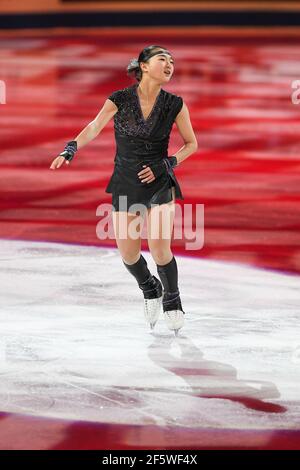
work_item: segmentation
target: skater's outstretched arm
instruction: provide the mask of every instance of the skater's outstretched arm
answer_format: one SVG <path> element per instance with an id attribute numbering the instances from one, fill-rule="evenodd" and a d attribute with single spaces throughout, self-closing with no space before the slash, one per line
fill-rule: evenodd
<path id="1" fill-rule="evenodd" d="M 111 101 L 112 100 L 107 99 L 98 114 L 77 136 L 72 142 L 76 142 L 77 150 L 81 148 L 87 144 L 95 138 L 101 131 L 118 110 L 117 106 Z M 61 167 L 65 163 L 69 165 L 70 161 L 62 155 L 58 155 L 51 163 L 50 169 L 56 169 Z"/>

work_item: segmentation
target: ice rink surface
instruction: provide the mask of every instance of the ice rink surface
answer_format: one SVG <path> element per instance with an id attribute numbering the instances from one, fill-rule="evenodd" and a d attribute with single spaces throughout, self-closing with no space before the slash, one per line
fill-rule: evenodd
<path id="1" fill-rule="evenodd" d="M 162 314 L 152 333 L 144 320 L 142 292 L 123 265 L 117 249 L 55 243 L 0 240 L 1 334 L 0 353 L 1 367 L 0 396 L 2 412 L 112 424 L 153 425 L 194 429 L 269 430 L 299 429 L 300 417 L 300 331 L 299 326 L 300 282 L 299 277 L 233 263 L 214 261 L 176 255 L 182 304 L 186 314 L 185 325 L 177 338 L 167 329 Z M 149 252 L 143 252 L 152 273 L 157 275 L 155 264 Z"/>

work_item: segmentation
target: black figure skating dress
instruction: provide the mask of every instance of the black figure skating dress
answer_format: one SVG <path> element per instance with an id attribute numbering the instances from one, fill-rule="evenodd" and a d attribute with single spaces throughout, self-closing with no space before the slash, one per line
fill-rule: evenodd
<path id="1" fill-rule="evenodd" d="M 114 116 L 114 126 L 116 145 L 116 154 L 114 160 L 114 171 L 104 192 L 112 193 L 112 211 L 130 211 L 130 206 L 139 203 L 149 208 L 153 205 L 169 202 L 173 199 L 172 187 L 175 186 L 175 198 L 184 199 L 173 169 L 167 170 L 163 158 L 168 156 L 168 146 L 171 129 L 175 120 L 183 105 L 183 101 L 181 97 L 161 89 L 151 112 L 147 119 L 143 117 L 137 90 L 138 83 L 112 93 L 108 98 L 116 104 L 118 110 Z M 142 182 L 137 174 L 143 169 L 143 165 L 155 166 L 159 171 L 159 175 L 152 183 Z M 126 196 L 126 198 L 119 199 L 120 196 Z"/>

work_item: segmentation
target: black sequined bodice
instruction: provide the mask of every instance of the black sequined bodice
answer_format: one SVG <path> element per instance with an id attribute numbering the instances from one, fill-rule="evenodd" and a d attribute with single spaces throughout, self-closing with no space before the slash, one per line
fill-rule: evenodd
<path id="1" fill-rule="evenodd" d="M 168 92 L 163 89 L 160 90 L 150 114 L 145 120 L 143 116 L 137 91 L 138 83 L 126 88 L 114 92 L 107 98 L 115 103 L 118 108 L 117 112 L 114 116 L 114 124 L 116 139 L 119 133 L 124 136 L 144 138 L 147 139 L 151 138 L 155 139 L 162 135 L 167 136 L 170 132 L 174 121 L 183 104 L 182 98 L 174 94 Z"/>

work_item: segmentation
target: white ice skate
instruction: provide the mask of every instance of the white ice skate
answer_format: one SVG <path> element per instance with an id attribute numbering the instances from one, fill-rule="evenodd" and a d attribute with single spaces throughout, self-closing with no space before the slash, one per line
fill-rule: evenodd
<path id="1" fill-rule="evenodd" d="M 164 293 L 163 302 L 164 318 L 169 329 L 175 333 L 175 336 L 178 336 L 179 329 L 183 327 L 184 323 L 184 316 L 185 312 L 182 310 L 181 299 L 180 301 L 179 291 L 172 293 Z"/>
<path id="2" fill-rule="evenodd" d="M 183 327 L 184 323 L 184 315 L 183 311 L 179 310 L 174 310 L 170 311 L 164 311 L 164 317 L 167 325 L 170 330 L 174 331 L 176 337 L 178 334 L 179 329 Z"/>
<path id="3" fill-rule="evenodd" d="M 151 330 L 153 330 L 155 325 L 157 322 L 159 318 L 162 307 L 162 295 L 161 297 L 150 299 L 144 299 L 144 313 L 146 320 L 150 325 Z"/>
<path id="4" fill-rule="evenodd" d="M 162 286 L 160 281 L 153 275 L 151 275 L 148 280 L 139 286 L 143 292 L 144 298 L 144 315 L 147 321 L 150 325 L 152 331 L 159 318 L 162 308 Z"/>

